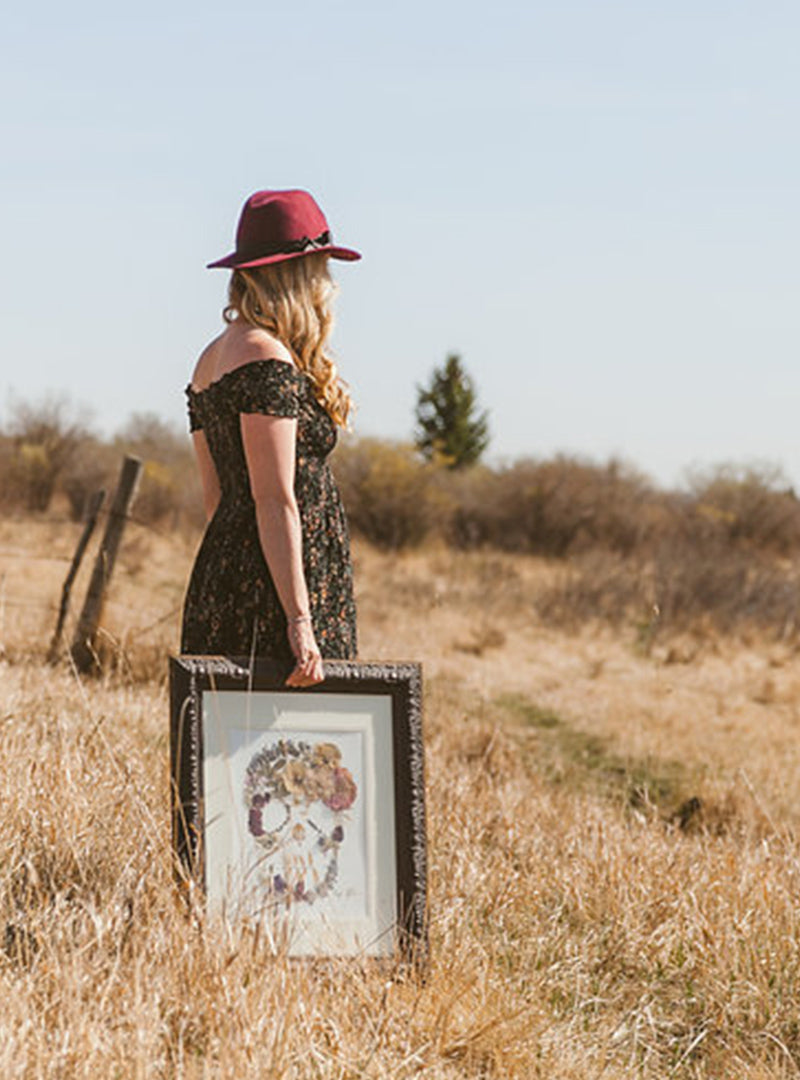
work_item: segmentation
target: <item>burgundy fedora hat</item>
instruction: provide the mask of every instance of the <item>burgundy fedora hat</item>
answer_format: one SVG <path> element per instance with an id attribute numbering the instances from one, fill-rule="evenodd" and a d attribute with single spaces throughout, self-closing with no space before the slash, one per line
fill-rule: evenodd
<path id="1" fill-rule="evenodd" d="M 207 268 L 249 268 L 267 265 L 316 253 L 326 253 L 332 257 L 347 260 L 361 259 L 360 252 L 334 245 L 328 224 L 319 206 L 308 192 L 302 190 L 258 191 L 247 200 L 240 215 L 236 236 L 236 250 L 223 258 L 209 264 Z"/>

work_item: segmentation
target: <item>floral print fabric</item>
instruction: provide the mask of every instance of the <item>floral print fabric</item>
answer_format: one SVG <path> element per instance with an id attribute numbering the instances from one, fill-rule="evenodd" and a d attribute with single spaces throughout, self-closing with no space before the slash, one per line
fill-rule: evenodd
<path id="1" fill-rule="evenodd" d="M 187 387 L 190 430 L 203 430 L 219 477 L 221 496 L 216 512 L 209 522 L 193 568 L 184 605 L 181 650 L 185 654 L 247 656 L 291 660 L 286 620 L 261 548 L 241 435 L 240 416 L 243 412 L 297 418 L 295 493 L 301 520 L 304 568 L 315 635 L 322 657 L 346 659 L 356 658 L 356 626 L 352 567 L 345 514 L 327 459 L 336 444 L 336 426 L 315 397 L 311 380 L 288 362 L 278 360 L 252 361 L 226 374 L 200 392 Z"/>

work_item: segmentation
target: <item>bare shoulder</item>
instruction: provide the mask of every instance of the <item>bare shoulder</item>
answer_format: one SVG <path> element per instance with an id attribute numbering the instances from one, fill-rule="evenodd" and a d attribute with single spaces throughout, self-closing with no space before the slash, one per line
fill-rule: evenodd
<path id="1" fill-rule="evenodd" d="M 280 360 L 294 365 L 294 359 L 288 348 L 277 338 L 263 329 L 234 322 L 205 348 L 198 359 L 192 378 L 192 385 L 196 391 L 200 391 L 230 372 L 253 361 L 268 360 Z"/>
<path id="2" fill-rule="evenodd" d="M 237 367 L 254 360 L 266 360 L 273 359 L 282 360 L 289 363 L 295 363 L 292 355 L 288 348 L 277 338 L 264 329 L 248 325 L 237 329 L 231 336 L 230 367 Z"/>
<path id="3" fill-rule="evenodd" d="M 195 390 L 202 390 L 215 379 L 221 339 L 225 335 L 220 335 L 206 346 L 199 356 L 192 375 L 191 384 Z"/>

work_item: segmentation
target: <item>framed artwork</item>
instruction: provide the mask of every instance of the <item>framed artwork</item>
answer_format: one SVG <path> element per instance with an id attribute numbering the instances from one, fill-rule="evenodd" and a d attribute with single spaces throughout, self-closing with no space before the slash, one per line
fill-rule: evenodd
<path id="1" fill-rule="evenodd" d="M 325 662 L 325 682 L 304 690 L 285 687 L 286 666 L 232 658 L 183 656 L 170 659 L 173 838 L 181 872 L 203 888 L 209 912 L 260 923 L 291 956 L 392 956 L 402 951 L 418 958 L 425 953 L 426 847 L 420 665 L 412 663 Z"/>

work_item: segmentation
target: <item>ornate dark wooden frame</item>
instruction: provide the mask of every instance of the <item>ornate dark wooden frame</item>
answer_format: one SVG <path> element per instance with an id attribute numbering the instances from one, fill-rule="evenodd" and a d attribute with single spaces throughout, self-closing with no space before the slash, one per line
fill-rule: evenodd
<path id="1" fill-rule="evenodd" d="M 417 964 L 427 955 L 427 866 L 421 666 L 413 662 L 324 661 L 325 682 L 298 692 L 308 694 L 390 695 L 392 703 L 398 929 L 398 945 Z M 287 666 L 270 661 L 214 656 L 170 656 L 172 831 L 179 878 L 199 884 L 205 893 L 205 870 L 203 836 L 203 729 L 201 704 L 203 691 L 216 690 L 297 692 L 285 687 Z"/>

